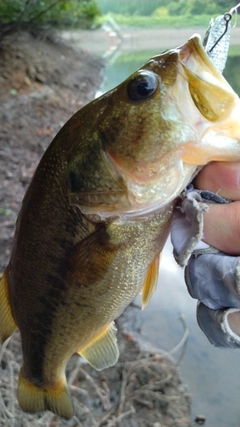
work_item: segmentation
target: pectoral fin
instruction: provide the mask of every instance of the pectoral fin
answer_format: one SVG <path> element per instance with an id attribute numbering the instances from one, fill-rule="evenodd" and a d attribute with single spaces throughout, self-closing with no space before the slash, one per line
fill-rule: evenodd
<path id="1" fill-rule="evenodd" d="M 5 271 L 1 280 L 0 281 L 0 332 L 1 342 L 4 343 L 12 334 L 18 328 L 13 318 L 9 302 L 8 289 L 8 282 L 7 275 L 6 271 Z"/>
<path id="2" fill-rule="evenodd" d="M 116 337 L 114 331 L 115 327 L 113 322 L 108 325 L 86 346 L 78 351 L 81 356 L 88 361 L 88 363 L 96 369 L 101 370 L 113 365 L 117 362 L 119 356 L 119 352 Z"/>
<path id="3" fill-rule="evenodd" d="M 161 254 L 158 254 L 153 261 L 150 266 L 144 283 L 142 294 L 142 309 L 143 309 L 147 306 L 150 301 L 152 296 L 156 289 L 159 272 L 159 268 L 160 258 Z"/>

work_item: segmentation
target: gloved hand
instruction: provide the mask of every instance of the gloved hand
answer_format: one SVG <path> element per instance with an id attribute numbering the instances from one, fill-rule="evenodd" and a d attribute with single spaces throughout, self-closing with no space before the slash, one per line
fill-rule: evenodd
<path id="1" fill-rule="evenodd" d="M 208 191 L 195 190 L 191 184 L 182 194 L 180 203 L 176 209 L 172 220 L 171 229 L 171 238 L 174 249 L 174 255 L 176 260 L 180 265 L 185 267 L 185 279 L 190 295 L 199 300 L 197 307 L 197 318 L 199 325 L 212 344 L 218 347 L 240 348 L 240 257 L 228 255 L 208 245 L 202 241 L 203 235 L 203 213 L 208 210 L 208 203 L 219 203 L 224 204 L 229 202 L 216 194 Z"/>

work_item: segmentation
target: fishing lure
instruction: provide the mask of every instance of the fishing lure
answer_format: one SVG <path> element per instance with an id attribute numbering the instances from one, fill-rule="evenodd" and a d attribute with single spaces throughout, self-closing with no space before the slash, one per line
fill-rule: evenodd
<path id="1" fill-rule="evenodd" d="M 225 67 L 228 55 L 230 41 L 231 23 L 233 15 L 237 10 L 240 5 L 240 3 L 232 8 L 227 12 L 223 15 L 218 16 L 215 20 L 213 19 L 211 20 L 203 40 L 203 45 L 206 52 L 212 62 L 218 70 L 222 73 Z"/>

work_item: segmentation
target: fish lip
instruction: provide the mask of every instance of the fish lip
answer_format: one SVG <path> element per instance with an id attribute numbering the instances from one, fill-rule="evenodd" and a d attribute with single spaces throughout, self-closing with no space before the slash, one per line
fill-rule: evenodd
<path id="1" fill-rule="evenodd" d="M 212 64 L 207 55 L 202 44 L 200 35 L 196 33 L 191 36 L 186 43 L 180 46 L 176 49 L 179 53 L 180 62 L 185 63 L 186 63 L 194 51 L 196 51 L 203 61 Z"/>
<path id="2" fill-rule="evenodd" d="M 201 36 L 198 34 L 193 34 L 185 44 L 178 47 L 177 49 L 179 56 L 179 61 L 183 68 L 185 67 L 200 78 L 211 83 L 218 85 L 218 86 L 223 85 L 229 92 L 234 93 L 233 89 L 231 87 L 224 78 L 219 70 L 215 66 L 207 54 L 202 43 Z M 199 57 L 203 62 L 206 67 L 206 72 L 201 77 L 201 71 L 202 67 L 200 63 L 200 68 L 196 66 Z M 188 63 L 191 57 L 193 57 L 193 63 L 191 64 Z"/>

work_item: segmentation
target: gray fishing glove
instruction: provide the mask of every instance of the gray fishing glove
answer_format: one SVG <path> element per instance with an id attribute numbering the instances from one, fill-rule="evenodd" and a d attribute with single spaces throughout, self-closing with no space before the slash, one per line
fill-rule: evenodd
<path id="1" fill-rule="evenodd" d="M 240 348 L 240 336 L 238 332 L 239 327 L 232 326 L 235 313 L 239 312 L 239 320 L 240 318 L 240 257 L 230 256 L 208 245 L 202 241 L 203 231 L 203 212 L 208 210 L 208 205 L 205 203 L 229 203 L 214 193 L 206 191 L 195 190 L 191 184 L 181 195 L 181 200 L 174 214 L 171 226 L 171 238 L 174 249 L 174 256 L 179 265 L 185 268 L 185 279 L 189 293 L 194 298 L 199 300 L 197 307 L 197 320 L 199 325 L 212 344 L 218 347 L 233 348 Z"/>

